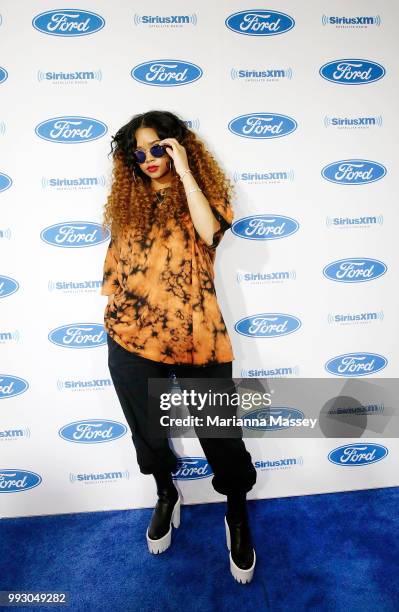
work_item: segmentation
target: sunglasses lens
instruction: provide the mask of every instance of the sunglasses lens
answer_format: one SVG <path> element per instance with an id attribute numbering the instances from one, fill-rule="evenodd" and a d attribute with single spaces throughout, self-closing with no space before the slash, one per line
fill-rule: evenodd
<path id="1" fill-rule="evenodd" d="M 146 156 L 144 152 L 139 150 L 135 150 L 137 151 L 134 151 L 134 156 L 137 162 L 141 164 L 142 163 L 144 163 Z"/>
<path id="2" fill-rule="evenodd" d="M 165 153 L 165 148 L 161 145 L 154 145 L 150 150 L 152 154 L 156 157 L 162 157 Z"/>

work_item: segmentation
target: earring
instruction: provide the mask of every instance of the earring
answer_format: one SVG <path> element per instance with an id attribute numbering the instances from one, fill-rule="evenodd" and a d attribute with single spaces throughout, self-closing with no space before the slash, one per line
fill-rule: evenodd
<path id="1" fill-rule="evenodd" d="M 133 179 L 136 183 L 137 179 L 135 169 L 133 166 L 132 177 L 133 175 Z"/>

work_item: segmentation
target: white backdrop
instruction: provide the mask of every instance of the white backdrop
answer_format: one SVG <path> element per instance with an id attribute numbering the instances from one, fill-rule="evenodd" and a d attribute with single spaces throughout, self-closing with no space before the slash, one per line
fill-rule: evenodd
<path id="1" fill-rule="evenodd" d="M 99 294 L 107 240 L 98 229 L 111 177 L 110 137 L 136 113 L 152 109 L 175 111 L 204 139 L 236 185 L 235 222 L 217 250 L 216 289 L 236 355 L 234 377 L 396 377 L 398 372 L 397 211 L 397 51 L 398 7 L 387 0 L 338 2 L 276 0 L 265 7 L 240 1 L 194 2 L 83 1 L 58 5 L 48 1 L 18 3 L 2 0 L 0 7 L 0 143 L 1 256 L 0 279 L 0 500 L 2 517 L 154 506 L 155 490 L 153 479 L 139 472 L 130 435 L 109 376 L 103 318 L 106 298 Z M 247 439 L 259 479 L 248 498 L 262 498 L 398 485 L 396 438 L 354 439 Z M 211 488 L 211 473 L 196 439 L 173 439 L 173 447 L 182 460 L 176 479 L 185 503 L 225 500 Z M 272 320 L 288 333 L 274 335 L 266 324 Z M 334 451 L 344 444 L 359 447 Z"/>

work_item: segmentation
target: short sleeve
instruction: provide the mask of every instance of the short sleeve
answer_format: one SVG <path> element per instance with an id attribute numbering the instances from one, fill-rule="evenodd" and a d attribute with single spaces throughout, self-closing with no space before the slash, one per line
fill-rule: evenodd
<path id="1" fill-rule="evenodd" d="M 101 291 L 101 295 L 112 295 L 116 290 L 119 286 L 119 283 L 117 273 L 118 258 L 117 253 L 115 240 L 111 239 L 108 246 L 103 267 L 103 277 Z"/>
<path id="2" fill-rule="evenodd" d="M 208 200 L 215 218 L 220 222 L 220 228 L 213 234 L 213 241 L 211 245 L 206 244 L 202 239 L 196 231 L 196 233 L 199 240 L 209 249 L 216 249 L 220 243 L 226 230 L 231 227 L 234 217 L 234 211 L 228 199 L 221 199 L 215 200 Z"/>

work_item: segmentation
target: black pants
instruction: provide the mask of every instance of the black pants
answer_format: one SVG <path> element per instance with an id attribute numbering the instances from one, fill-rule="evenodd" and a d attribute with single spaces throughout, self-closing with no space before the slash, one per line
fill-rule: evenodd
<path id="1" fill-rule="evenodd" d="M 190 365 L 168 364 L 147 359 L 139 355 L 126 350 L 116 342 L 107 333 L 108 351 L 108 364 L 114 387 L 132 434 L 132 438 L 136 451 L 138 465 L 141 473 L 150 474 L 160 469 L 165 469 L 175 473 L 178 468 L 178 458 L 171 449 L 167 438 L 148 438 L 145 432 L 148 406 L 148 378 L 168 378 L 173 370 L 178 380 L 182 377 L 189 378 L 205 377 L 212 378 L 232 378 L 232 362 L 200 367 Z M 223 496 L 235 491 L 250 491 L 256 482 L 257 474 L 252 462 L 250 453 L 246 450 L 244 442 L 240 437 L 228 438 L 212 438 L 198 437 L 208 463 L 213 470 L 212 487 Z"/>

